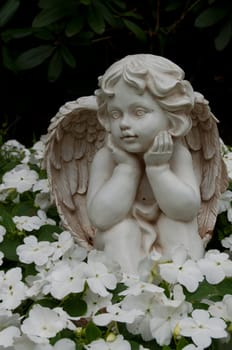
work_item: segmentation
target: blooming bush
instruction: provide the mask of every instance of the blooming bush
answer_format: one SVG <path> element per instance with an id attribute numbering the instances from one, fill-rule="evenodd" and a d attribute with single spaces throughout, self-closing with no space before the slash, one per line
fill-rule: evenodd
<path id="1" fill-rule="evenodd" d="M 101 252 L 95 250 L 87 251 L 75 243 L 70 233 L 62 228 L 56 209 L 51 201 L 46 173 L 41 166 L 44 145 L 42 139 L 29 150 L 13 139 L 0 146 L 0 343 L 0 349 L 13 350 L 142 350 L 176 350 L 231 349 L 232 343 L 232 224 L 232 186 L 223 194 L 220 201 L 218 217 L 213 238 L 208 246 L 204 258 L 194 262 L 182 248 L 175 250 L 172 261 L 163 261 L 158 253 L 153 253 L 142 262 L 139 275 L 126 275 L 115 262 L 111 261 Z M 223 146 L 223 155 L 228 168 L 228 173 L 232 177 L 232 152 Z"/>

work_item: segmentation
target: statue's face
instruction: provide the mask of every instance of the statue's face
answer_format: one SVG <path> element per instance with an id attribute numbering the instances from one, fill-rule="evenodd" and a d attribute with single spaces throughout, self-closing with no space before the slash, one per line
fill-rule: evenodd
<path id="1" fill-rule="evenodd" d="M 161 108 L 149 92 L 145 91 L 142 95 L 138 93 L 137 89 L 128 85 L 128 84 L 121 79 L 114 87 L 114 96 L 109 98 L 108 105 L 108 111 L 110 122 L 110 128 L 113 140 L 118 146 L 128 152 L 139 153 L 143 153 L 147 151 L 152 144 L 157 134 L 161 131 L 168 129 L 169 123 L 167 113 L 161 109 Z"/>

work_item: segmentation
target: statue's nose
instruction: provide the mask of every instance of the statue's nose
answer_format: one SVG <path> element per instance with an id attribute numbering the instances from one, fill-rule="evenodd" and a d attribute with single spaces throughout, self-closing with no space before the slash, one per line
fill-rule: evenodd
<path id="1" fill-rule="evenodd" d="M 125 130 L 129 128 L 130 128 L 130 119 L 128 114 L 124 114 L 122 118 L 121 117 L 120 126 L 121 130 Z"/>

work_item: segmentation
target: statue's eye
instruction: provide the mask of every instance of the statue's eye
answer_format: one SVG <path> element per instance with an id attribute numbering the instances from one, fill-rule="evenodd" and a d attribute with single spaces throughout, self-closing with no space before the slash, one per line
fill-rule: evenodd
<path id="1" fill-rule="evenodd" d="M 135 109 L 134 113 L 136 117 L 140 117 L 144 116 L 147 112 L 147 110 L 143 108 L 139 107 Z"/>
<path id="2" fill-rule="evenodd" d="M 118 119 L 122 116 L 121 115 L 120 111 L 114 110 L 110 112 L 111 117 L 114 119 Z"/>

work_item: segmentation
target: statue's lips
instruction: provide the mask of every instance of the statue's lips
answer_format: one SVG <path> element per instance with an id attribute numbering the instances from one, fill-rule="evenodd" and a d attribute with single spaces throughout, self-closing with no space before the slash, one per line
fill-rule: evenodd
<path id="1" fill-rule="evenodd" d="M 128 141 L 131 140 L 137 139 L 139 137 L 136 135 L 125 134 L 121 136 L 120 139 Z"/>

